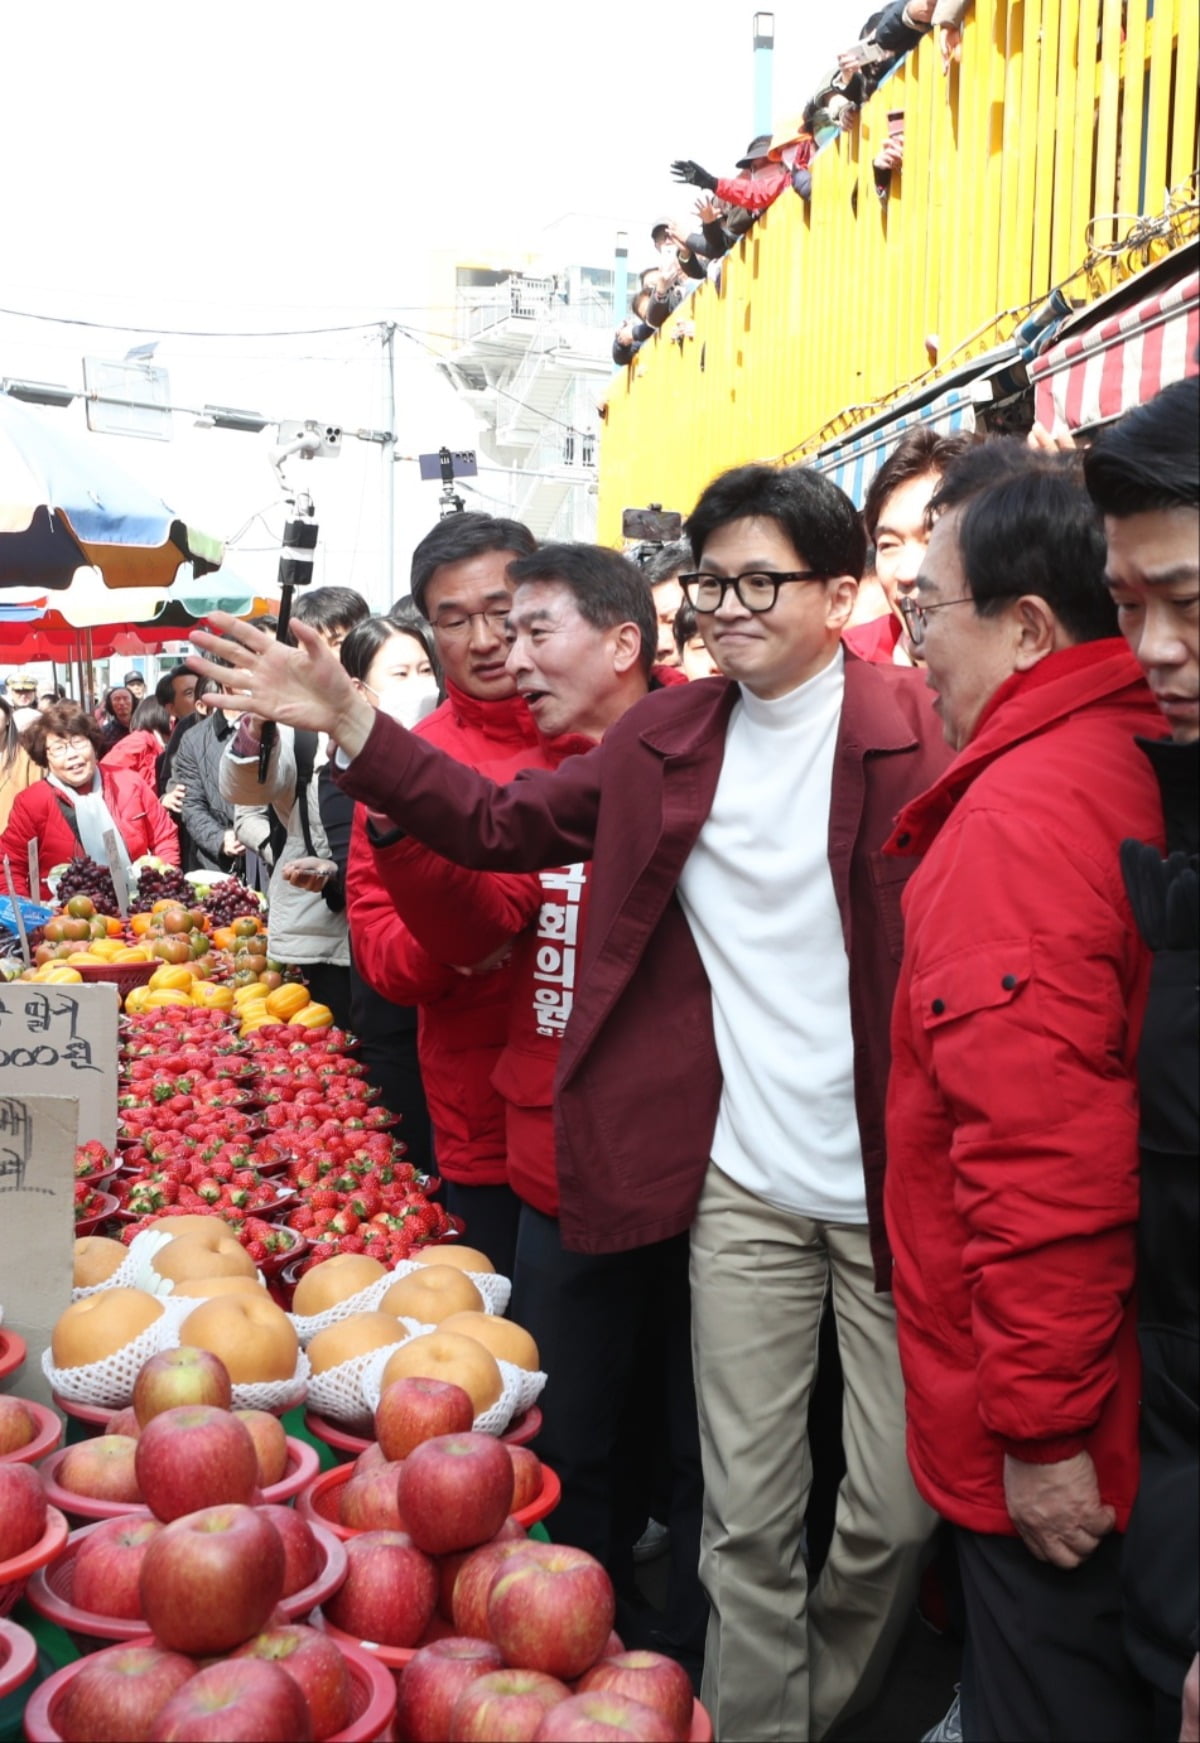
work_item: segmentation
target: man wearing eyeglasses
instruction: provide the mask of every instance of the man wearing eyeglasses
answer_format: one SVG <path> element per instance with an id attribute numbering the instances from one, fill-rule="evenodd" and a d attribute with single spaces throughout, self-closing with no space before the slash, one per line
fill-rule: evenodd
<path id="1" fill-rule="evenodd" d="M 1105 538 L 1071 461 L 1000 441 L 952 462 L 932 503 L 936 519 L 914 592 L 902 604 L 956 761 L 899 819 L 891 851 L 922 858 L 905 895 L 906 949 L 894 1013 L 886 1199 L 908 1417 L 909 1460 L 921 1494 L 953 1525 L 964 1587 L 967 1639 L 961 1695 L 963 1734 L 972 1739 L 1136 1739 L 1146 1735 L 1142 1700 L 1124 1656 L 1120 1630 L 1120 1544 L 1136 1488 L 1139 1375 L 1133 1293 L 1138 1186 L 1136 1059 L 1149 967 L 1122 882 L 1118 849 L 1126 836 L 1161 845 L 1162 812 L 1153 772 L 1134 735 L 1154 736 L 1161 724 L 1104 584 Z"/>
<path id="2" fill-rule="evenodd" d="M 619 1253 L 691 1232 L 694 1349 L 706 1492 L 701 1573 L 713 1607 L 702 1690 L 720 1736 L 799 1743 L 871 1698 L 910 1607 L 921 1546 L 934 1522 L 908 1474 L 882 1201 L 889 1015 L 903 941 L 899 897 L 910 867 L 880 853 L 897 811 L 943 769 L 948 757 L 917 673 L 842 656 L 841 639 L 866 554 L 862 525 L 848 497 L 816 471 L 747 466 L 721 476 L 703 494 L 687 526 L 697 569 L 681 578 L 711 653 L 726 675 L 654 692 L 614 722 L 595 751 L 495 787 L 379 718 L 307 637 L 294 655 L 229 622 L 238 647 L 216 642 L 240 668 L 230 684 L 259 712 L 322 725 L 340 744 L 348 790 L 411 834 L 459 862 L 509 871 L 593 860 L 590 917 L 556 1081 L 555 1123 L 562 1243 L 576 1253 Z M 808 1603 L 802 1528 L 811 1473 L 805 1426 L 824 1296 L 830 1277 L 845 1379 L 847 1471 L 829 1558 Z"/>

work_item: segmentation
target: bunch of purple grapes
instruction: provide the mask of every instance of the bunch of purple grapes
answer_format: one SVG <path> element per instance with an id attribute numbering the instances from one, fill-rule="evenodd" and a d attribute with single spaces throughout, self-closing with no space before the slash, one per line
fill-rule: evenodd
<path id="1" fill-rule="evenodd" d="M 262 912 L 262 906 L 257 896 L 240 880 L 230 877 L 216 884 L 202 905 L 214 924 L 220 926 L 227 926 L 235 919 L 246 916 L 259 917 Z"/>
<path id="2" fill-rule="evenodd" d="M 185 906 L 192 906 L 194 890 L 179 868 L 171 867 L 161 871 L 151 866 L 144 866 L 138 870 L 138 897 L 137 906 L 142 909 L 149 909 L 159 900 L 179 901 Z"/>
<path id="3" fill-rule="evenodd" d="M 63 907 L 71 896 L 86 895 L 91 899 L 97 914 L 115 917 L 120 914 L 112 879 L 108 868 L 86 857 L 71 860 L 61 875 L 56 894 L 58 905 Z"/>

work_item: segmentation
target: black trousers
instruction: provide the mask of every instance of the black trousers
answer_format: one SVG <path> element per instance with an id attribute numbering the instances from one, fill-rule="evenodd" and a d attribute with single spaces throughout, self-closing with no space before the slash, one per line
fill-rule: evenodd
<path id="1" fill-rule="evenodd" d="M 1019 1538 L 977 1533 L 955 1529 L 966 1611 L 967 1636 L 961 1691 L 964 1736 L 974 1743 L 1137 1743 L 1150 1737 L 1150 1714 L 1145 1694 L 1128 1661 L 1122 1644 L 1120 1576 L 1122 1537 L 1111 1533 L 1079 1568 L 1065 1570 L 1035 1559 Z"/>
<path id="2" fill-rule="evenodd" d="M 498 1274 L 512 1278 L 515 1270 L 518 1226 L 522 1203 L 507 1185 L 464 1185 L 443 1178 L 442 1201 L 448 1213 L 462 1218 L 465 1227 L 462 1239 L 465 1244 L 486 1253 Z"/>
<path id="3" fill-rule="evenodd" d="M 620 1593 L 633 1587 L 632 1543 L 646 1522 L 647 1501 L 664 1437 L 669 1471 L 665 1518 L 671 1534 L 667 1603 L 662 1623 L 663 1649 L 700 1652 L 707 1622 L 707 1602 L 697 1576 L 703 1491 L 691 1355 L 687 1236 L 617 1254 L 584 1255 L 564 1250 L 557 1221 L 522 1205 L 511 1316 L 535 1336 L 549 1380 L 541 1401 L 545 1424 L 536 1449 L 563 1481 L 563 1501 L 547 1523 L 554 1539 L 586 1549 L 606 1565 Z"/>
<path id="4" fill-rule="evenodd" d="M 349 1028 L 351 1024 L 351 984 L 349 967 L 326 963 L 301 963 L 297 965 L 303 973 L 313 1000 L 327 1005 L 333 1014 L 335 1024 L 341 1028 Z"/>

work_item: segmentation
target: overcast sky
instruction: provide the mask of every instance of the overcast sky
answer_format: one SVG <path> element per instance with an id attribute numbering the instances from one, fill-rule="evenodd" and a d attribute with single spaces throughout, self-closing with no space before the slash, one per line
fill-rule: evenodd
<path id="1" fill-rule="evenodd" d="M 381 348 L 372 330 L 278 338 L 190 337 L 171 330 L 229 334 L 395 320 L 414 330 L 398 342 L 398 434 L 408 450 L 473 442 L 474 420 L 430 375 L 422 254 L 452 246 L 468 258 L 538 249 L 542 231 L 569 213 L 597 218 L 602 236 L 629 229 L 636 268 L 654 215 L 685 210 L 689 195 L 669 179 L 670 159 L 687 155 L 724 174 L 753 134 L 752 6 L 708 0 L 678 10 L 649 3 L 463 0 L 449 6 L 211 0 L 199 7 L 16 0 L 5 14 L 5 91 L 0 116 L 6 218 L 0 260 L 0 309 L 149 331 L 88 330 L 0 313 L 0 373 L 81 385 L 83 354 L 119 359 L 130 346 L 156 337 L 175 404 L 218 403 L 373 427 L 383 423 Z M 225 538 L 241 532 L 232 566 L 261 579 L 272 576 L 281 514 L 264 438 L 202 430 L 177 417 L 172 443 L 96 438 L 183 512 Z M 352 443 L 338 461 L 306 469 L 321 521 L 325 577 L 365 587 L 380 577 L 381 473 L 379 449 Z M 777 12 L 773 114 L 778 122 L 798 112 L 840 47 L 857 38 L 860 11 L 803 0 Z M 436 491 L 399 466 L 398 561 L 436 515 Z M 79 405 L 57 416 L 65 429 L 83 429 Z"/>

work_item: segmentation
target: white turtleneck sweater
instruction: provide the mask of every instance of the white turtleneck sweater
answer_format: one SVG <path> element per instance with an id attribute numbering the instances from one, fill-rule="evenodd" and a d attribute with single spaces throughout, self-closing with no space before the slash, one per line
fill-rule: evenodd
<path id="1" fill-rule="evenodd" d="M 724 1081 L 711 1159 L 734 1181 L 772 1205 L 818 1220 L 864 1225 L 867 1220 L 862 1162 L 854 1098 L 848 963 L 828 858 L 831 782 L 844 691 L 844 662 L 840 648 L 831 665 L 783 697 L 765 702 L 743 687 L 730 719 L 715 801 L 679 880 L 680 898 L 711 984 L 716 1042 Z"/>

